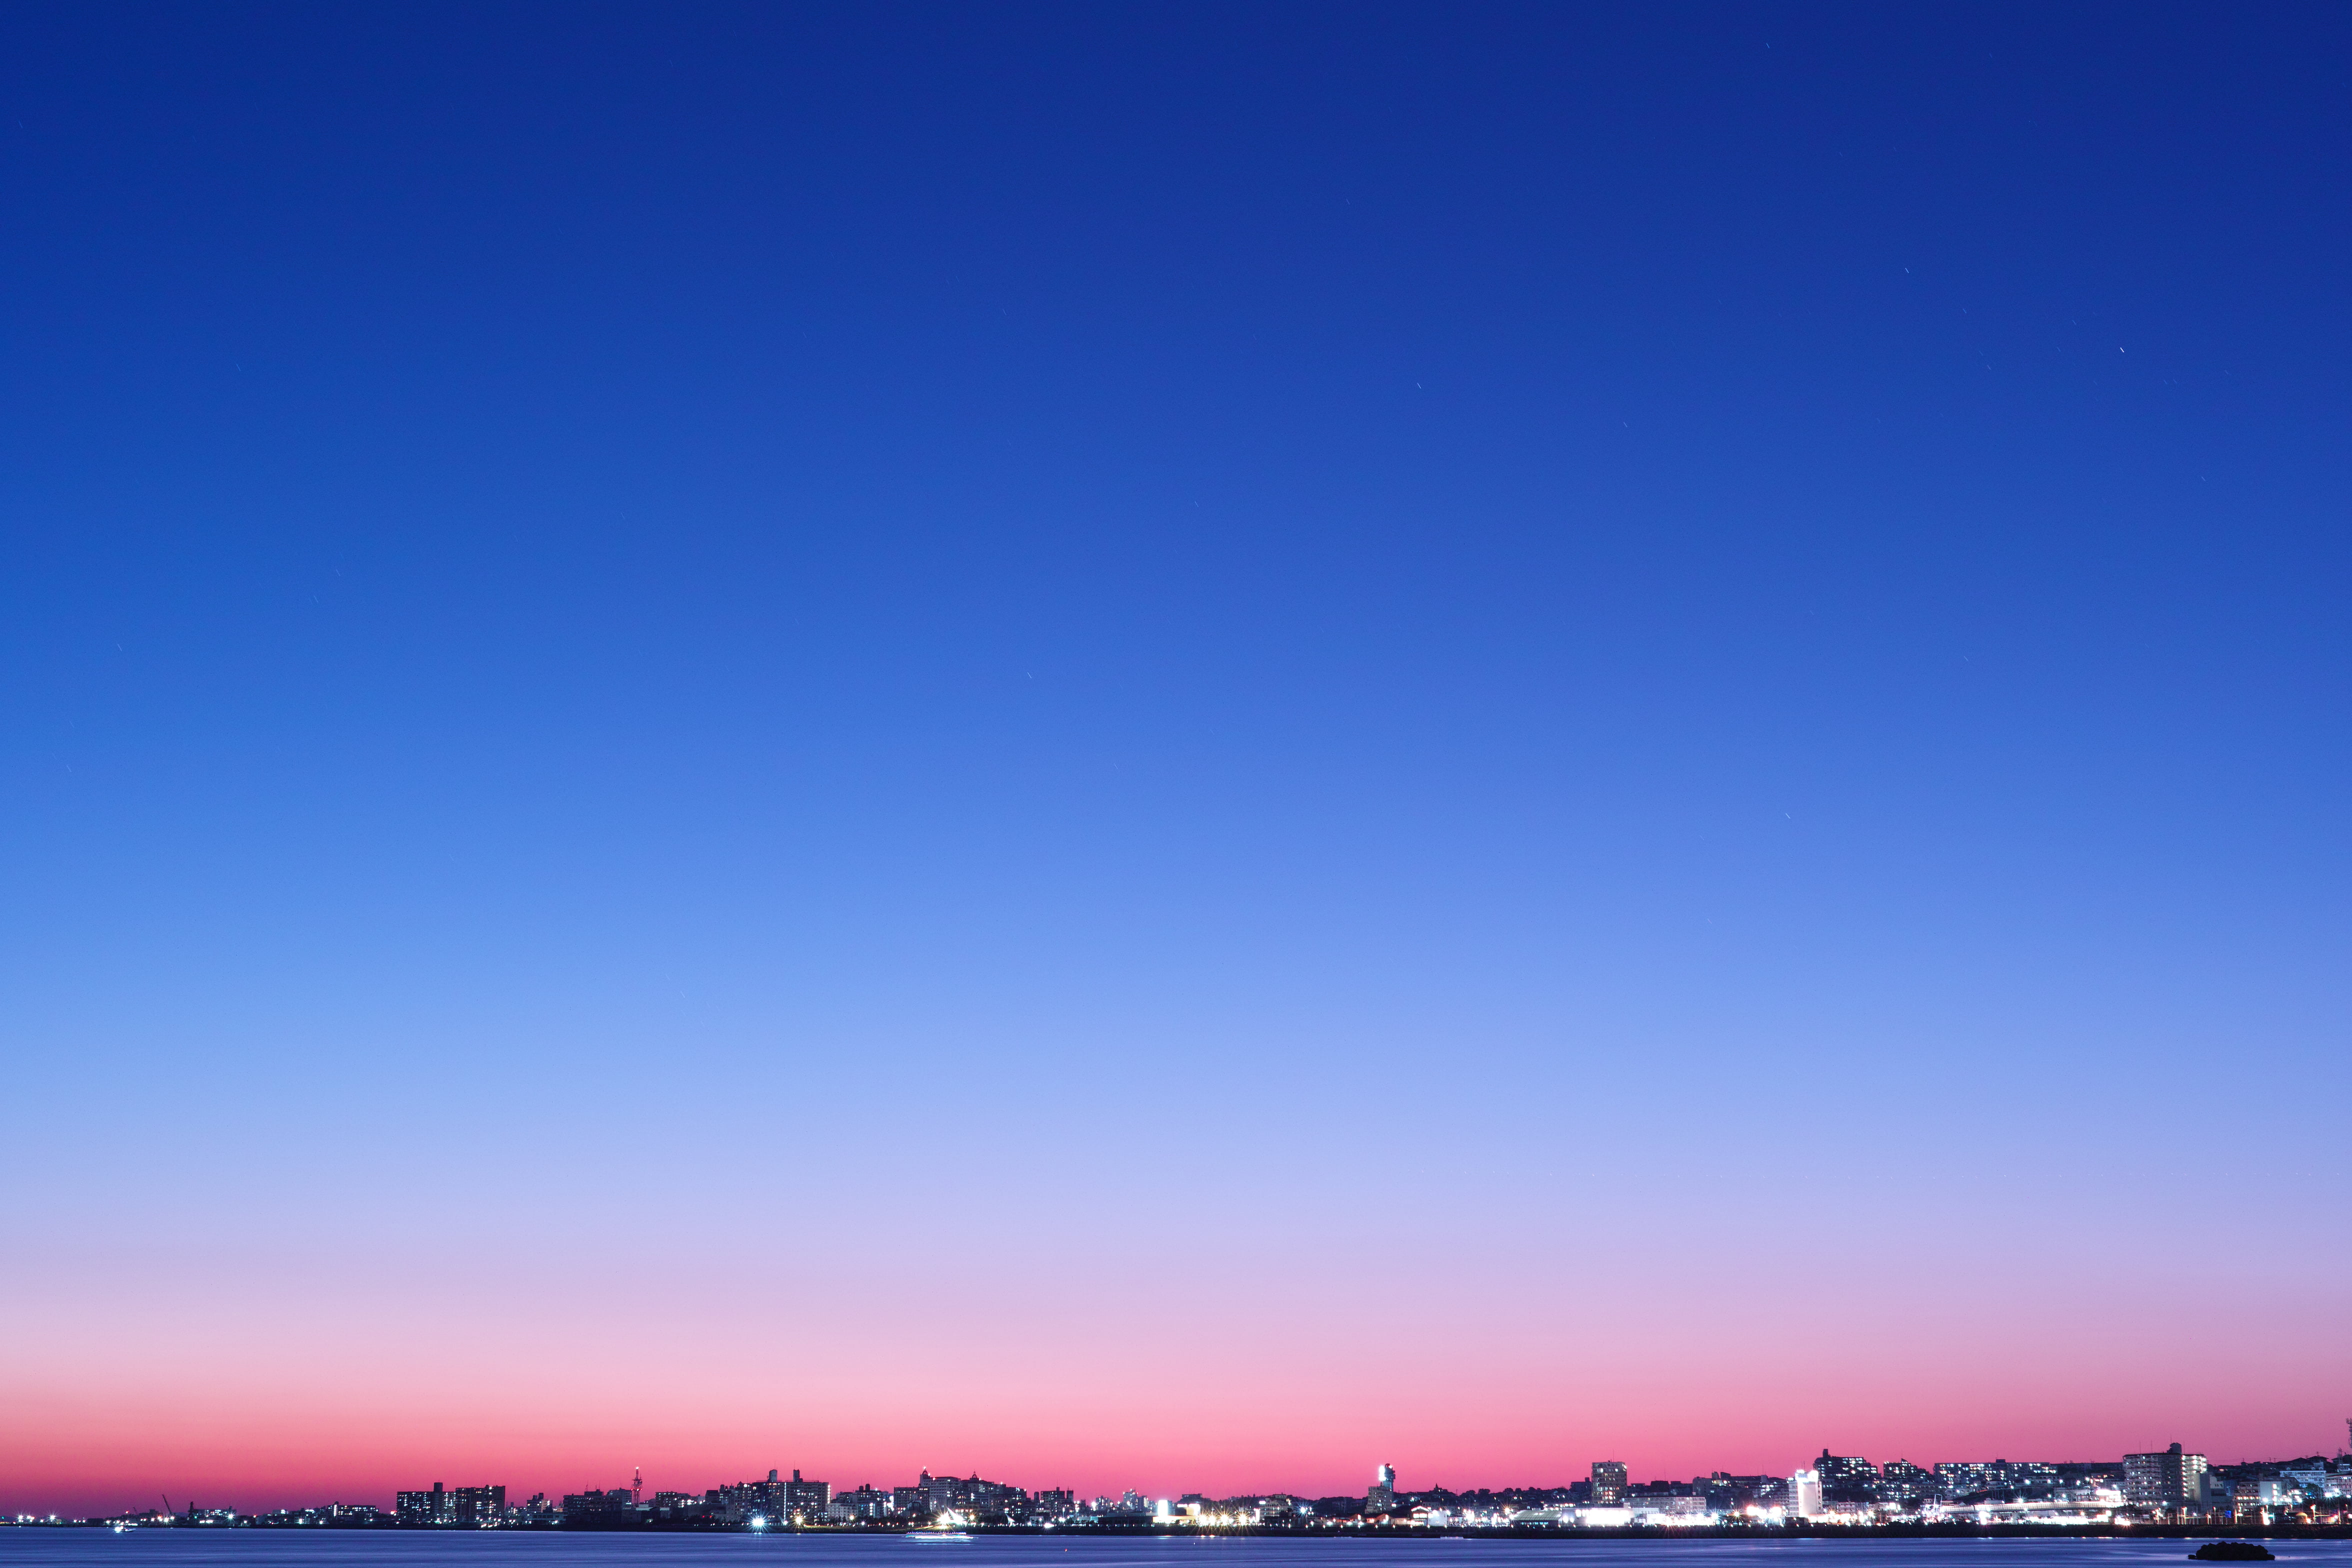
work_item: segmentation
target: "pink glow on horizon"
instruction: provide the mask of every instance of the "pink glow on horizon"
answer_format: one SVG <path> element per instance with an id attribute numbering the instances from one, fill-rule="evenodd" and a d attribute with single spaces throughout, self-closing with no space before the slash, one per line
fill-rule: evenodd
<path id="1" fill-rule="evenodd" d="M 1950 1277 L 1939 1307 L 1899 1316 L 1885 1287 L 1861 1289 L 1852 1314 L 1820 1319 L 1810 1297 L 1759 1266 L 1742 1301 L 1709 1297 L 1698 1271 L 1654 1270 L 1648 1312 L 1572 1268 L 1465 1263 L 1452 1279 L 1375 1268 L 1312 1275 L 1171 1269 L 1155 1292 L 1107 1268 L 1072 1297 L 1035 1298 L 1013 1277 L 974 1266 L 950 1305 L 843 1293 L 820 1310 L 768 1280 L 653 1300 L 578 1269 L 511 1297 L 484 1283 L 400 1289 L 383 1279 L 287 1281 L 278 1292 L 184 1285 L 171 1306 L 125 1291 L 107 1313 L 73 1312 L 66 1297 L 16 1326 L 44 1354 L 15 1363 L 0 1393 L 0 1468 L 7 1510 L 79 1513 L 150 1506 L 159 1494 L 249 1510 L 335 1500 L 386 1503 L 400 1487 L 502 1481 L 514 1498 L 621 1484 L 640 1466 L 649 1487 L 691 1490 L 794 1468 L 839 1486 L 906 1484 L 919 1468 L 1097 1491 L 1360 1493 L 1375 1463 L 1397 1463 L 1407 1487 L 1564 1484 L 1599 1457 L 1622 1458 L 1641 1478 L 1787 1471 L 1825 1447 L 1877 1458 L 2103 1458 L 2178 1439 L 2222 1459 L 2328 1448 L 2340 1419 L 2307 1363 L 2224 1364 L 2165 1358 L 2211 1306 L 2187 1293 L 2168 1310 L 2130 1313 L 2091 1289 L 2064 1313 Z M 2318 1302 L 2277 1319 L 2283 1342 L 2325 1344 L 2334 1316 Z"/>

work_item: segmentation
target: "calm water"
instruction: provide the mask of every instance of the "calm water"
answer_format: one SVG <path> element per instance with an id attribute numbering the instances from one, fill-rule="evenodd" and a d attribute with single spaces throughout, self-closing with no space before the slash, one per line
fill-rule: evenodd
<path id="1" fill-rule="evenodd" d="M 984 1537 L 969 1543 L 924 1545 L 886 1536 L 635 1535 L 372 1531 L 142 1531 L 119 1535 L 100 1530 L 0 1529 L 0 1568 L 221 1568 L 249 1563 L 264 1568 L 2160 1568 L 2181 1565 L 2197 1542 L 2175 1540 L 1738 1541 L 1534 1541 Z M 2284 1568 L 2352 1568 L 2352 1541 L 2271 1543 Z"/>

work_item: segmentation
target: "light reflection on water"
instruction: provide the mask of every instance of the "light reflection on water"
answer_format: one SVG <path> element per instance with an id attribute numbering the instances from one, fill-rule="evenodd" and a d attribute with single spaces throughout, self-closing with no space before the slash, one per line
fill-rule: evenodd
<path id="1" fill-rule="evenodd" d="M 1198 1537 L 983 1536 L 968 1543 L 919 1544 L 887 1535 L 629 1534 L 368 1531 L 150 1530 L 127 1531 L 0 1528 L 0 1568 L 2169 1568 L 2186 1561 L 2195 1541 L 2148 1539 L 1821 1540 L 1419 1539 Z M 2352 1541 L 2271 1542 L 2283 1568 L 2352 1568 Z"/>

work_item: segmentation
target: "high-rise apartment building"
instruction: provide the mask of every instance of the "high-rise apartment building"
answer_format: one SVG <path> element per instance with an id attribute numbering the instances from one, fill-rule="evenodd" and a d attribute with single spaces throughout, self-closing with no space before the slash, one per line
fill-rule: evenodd
<path id="1" fill-rule="evenodd" d="M 422 1489 L 396 1492 L 394 1517 L 400 1524 L 415 1526 L 441 1526 L 488 1527 L 503 1521 L 506 1510 L 505 1486 L 482 1486 L 448 1489 L 436 1480 L 428 1490 Z"/>
<path id="2" fill-rule="evenodd" d="M 791 1481 L 783 1483 L 782 1508 L 787 1515 L 813 1520 L 822 1515 L 833 1499 L 829 1483 L 819 1480 L 804 1480 L 797 1468 L 793 1471 Z"/>
<path id="3" fill-rule="evenodd" d="M 1801 1469 L 1789 1478 L 1787 1511 L 1791 1517 L 1812 1518 L 1824 1512 L 1822 1479 L 1814 1469 Z"/>
<path id="4" fill-rule="evenodd" d="M 1392 1465 L 1383 1463 L 1377 1468 L 1375 1480 L 1367 1492 L 1366 1510 L 1368 1513 L 1386 1512 L 1396 1507 L 1395 1471 Z"/>
<path id="5" fill-rule="evenodd" d="M 1591 1501 L 1597 1505 L 1613 1505 L 1623 1501 L 1628 1485 L 1628 1468 L 1622 1460 L 1594 1461 L 1591 1467 Z"/>
<path id="6" fill-rule="evenodd" d="M 2128 1501 L 2152 1506 L 2169 1511 L 2201 1506 L 2207 1494 L 2206 1474 L 2209 1468 L 2205 1455 L 2185 1453 L 2180 1443 L 2175 1442 L 2163 1451 L 2126 1455 L 2124 1491 Z"/>
<path id="7" fill-rule="evenodd" d="M 1864 1458 L 1833 1456 L 1825 1447 L 1812 1468 L 1819 1479 L 1824 1501 L 1848 1503 L 1865 1503 L 1875 1500 L 1879 1477 L 1877 1469 Z"/>

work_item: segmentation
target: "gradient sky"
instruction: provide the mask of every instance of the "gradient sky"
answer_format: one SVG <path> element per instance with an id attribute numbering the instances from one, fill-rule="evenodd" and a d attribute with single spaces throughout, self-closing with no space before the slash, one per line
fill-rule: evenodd
<path id="1" fill-rule="evenodd" d="M 2223 1458 L 2334 1449 L 2352 1405 L 2351 829 L 2350 12 L 2307 7 L 389 6 L 12 6 L 0 20 L 0 1510 L 366 1500 L 424 1482 L 701 1487 L 794 1466 L 844 1486 L 947 1470 L 1088 1489 L 1360 1489 L 1385 1459 L 1407 1486 L 1559 1482 L 1613 1455 L 1644 1476 L 1789 1468 L 1824 1446 L 1876 1458 L 2104 1458 L 2178 1439 Z"/>

